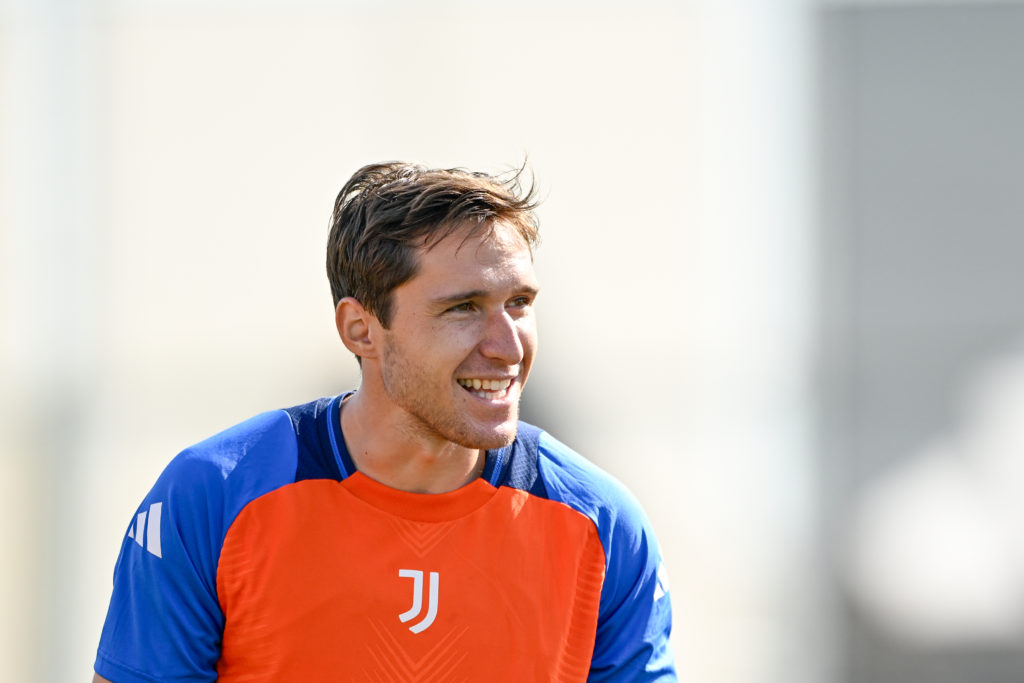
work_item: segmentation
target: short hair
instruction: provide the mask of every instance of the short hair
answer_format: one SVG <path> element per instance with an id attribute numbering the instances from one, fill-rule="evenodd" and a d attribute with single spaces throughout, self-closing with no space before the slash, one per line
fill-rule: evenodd
<path id="1" fill-rule="evenodd" d="M 446 237 L 468 225 L 472 236 L 483 230 L 492 230 L 495 222 L 503 222 L 514 228 L 532 250 L 539 240 L 534 182 L 525 192 L 520 183 L 526 164 L 501 176 L 461 169 L 429 169 L 420 165 L 401 162 L 386 162 L 365 166 L 357 171 L 340 191 L 334 205 L 327 247 L 327 271 L 335 306 L 345 297 L 354 297 L 387 328 L 392 316 L 392 290 L 417 275 L 419 265 L 416 250 L 431 248 Z"/>

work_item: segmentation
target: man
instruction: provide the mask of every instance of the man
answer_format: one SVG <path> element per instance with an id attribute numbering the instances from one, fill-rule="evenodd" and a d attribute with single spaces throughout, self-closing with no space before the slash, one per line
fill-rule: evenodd
<path id="1" fill-rule="evenodd" d="M 675 677 L 668 638 L 672 616 L 657 543 L 639 506 L 623 487 L 545 432 L 518 421 L 518 403 L 537 349 L 534 301 L 538 292 L 531 251 L 538 239 L 532 192 L 521 193 L 517 175 L 507 179 L 459 170 L 430 170 L 402 162 L 365 166 L 340 191 L 332 218 L 327 260 L 339 336 L 362 366 L 359 390 L 258 416 L 185 450 L 172 461 L 132 519 L 116 566 L 113 596 L 98 651 L 95 680 L 125 683 L 156 681 L 493 681 L 672 681 Z"/>

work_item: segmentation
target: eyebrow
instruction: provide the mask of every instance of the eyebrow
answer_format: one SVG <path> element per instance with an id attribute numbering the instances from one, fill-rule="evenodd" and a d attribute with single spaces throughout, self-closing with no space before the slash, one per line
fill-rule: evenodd
<path id="1" fill-rule="evenodd" d="M 430 302 L 437 307 L 446 306 L 474 299 L 485 298 L 489 293 L 484 290 L 471 290 L 469 291 L 461 292 L 437 298 Z M 539 292 L 539 287 L 525 286 L 516 291 L 519 294 L 527 294 L 535 297 Z"/>

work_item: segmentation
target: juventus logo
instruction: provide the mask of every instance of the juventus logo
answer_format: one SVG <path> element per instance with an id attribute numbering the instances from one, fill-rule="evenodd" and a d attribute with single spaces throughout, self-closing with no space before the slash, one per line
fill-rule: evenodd
<path id="1" fill-rule="evenodd" d="M 399 615 L 400 622 L 405 623 L 420 615 L 423 605 L 424 572 L 420 570 L 399 569 L 399 577 L 414 579 L 413 590 L 413 603 L 409 610 Z M 423 619 L 417 623 L 409 626 L 409 630 L 418 634 L 431 626 L 437 616 L 438 604 L 439 572 L 429 572 L 429 593 L 427 613 Z"/>

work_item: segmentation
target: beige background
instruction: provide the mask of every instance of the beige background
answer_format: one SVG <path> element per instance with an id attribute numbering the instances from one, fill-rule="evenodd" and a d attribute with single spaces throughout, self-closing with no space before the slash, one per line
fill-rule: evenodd
<path id="1" fill-rule="evenodd" d="M 332 200 L 345 179 L 365 162 L 396 158 L 498 171 L 529 158 L 543 193 L 541 353 L 526 400 L 532 417 L 625 481 L 643 500 L 665 547 L 676 612 L 674 639 L 684 680 L 722 683 L 823 681 L 831 656 L 815 550 L 815 473 L 811 456 L 808 377 L 813 348 L 811 13 L 803 2 L 540 3 L 396 2 L 41 2 L 6 0 L 0 18 L 0 288 L 2 454 L 0 458 L 0 656 L 7 680 L 88 680 L 122 536 L 141 498 L 167 461 L 181 448 L 257 412 L 343 391 L 357 383 L 356 366 L 335 338 L 322 254 Z"/>

